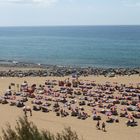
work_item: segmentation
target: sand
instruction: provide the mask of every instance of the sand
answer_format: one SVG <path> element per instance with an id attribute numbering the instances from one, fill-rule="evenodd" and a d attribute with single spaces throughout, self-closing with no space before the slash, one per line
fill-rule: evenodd
<path id="1" fill-rule="evenodd" d="M 139 140 L 140 138 L 140 120 L 137 120 L 139 125 L 136 127 L 127 127 L 125 123 L 128 119 L 120 119 L 120 123 L 116 124 L 117 123 L 110 124 L 106 124 L 107 126 L 107 132 L 104 132 L 96 129 L 96 121 L 92 121 L 92 117 L 88 118 L 85 120 L 79 120 L 73 117 L 69 116 L 64 118 L 58 117 L 53 112 L 47 113 L 37 112 L 33 111 L 33 116 L 29 116 L 28 118 L 32 121 L 41 129 L 47 129 L 51 131 L 52 132 L 56 132 L 61 131 L 64 127 L 68 127 L 69 126 L 74 130 L 75 130 L 81 138 L 82 136 L 84 140 L 94 140 L 92 139 L 99 140 Z M 19 116 L 24 116 L 22 109 L 12 106 L 0 104 L 0 118 L 1 122 L 0 123 L 0 127 L 5 127 L 5 125 L 8 121 L 14 127 L 15 123 Z M 58 78 L 60 77 L 43 77 L 45 78 L 37 77 L 16 78 L 6 78 L 1 77 L 0 80 L 0 94 L 3 94 L 4 92 L 8 87 L 10 83 L 14 83 L 21 84 L 25 79 L 29 83 L 31 84 L 36 83 L 37 85 L 42 84 L 48 79 L 57 79 L 55 80 L 65 79 L 69 77 Z M 131 75 L 133 76 L 120 76 L 112 78 L 105 77 L 101 76 L 96 76 L 80 77 L 80 79 L 85 80 L 96 81 L 96 83 L 104 83 L 107 81 L 112 83 L 115 82 L 126 84 L 132 83 L 135 85 L 136 83 L 140 83 L 140 76 L 136 75 Z"/>

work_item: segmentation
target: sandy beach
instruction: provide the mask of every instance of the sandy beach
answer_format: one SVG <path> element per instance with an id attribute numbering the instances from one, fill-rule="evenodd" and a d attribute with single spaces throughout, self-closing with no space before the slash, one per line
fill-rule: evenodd
<path id="1" fill-rule="evenodd" d="M 136 119 L 137 123 L 138 121 L 138 126 L 134 127 L 127 127 L 125 123 L 126 123 L 127 119 L 118 117 L 120 122 L 118 123 L 106 123 L 106 126 L 107 132 L 104 132 L 96 129 L 96 121 L 93 121 L 92 116 L 92 108 L 87 108 L 85 107 L 87 111 L 91 116 L 86 119 L 87 120 L 80 120 L 70 116 L 64 117 L 60 117 L 56 116 L 54 112 L 45 113 L 38 111 L 33 111 L 33 116 L 28 116 L 28 118 L 32 121 L 41 129 L 47 129 L 51 131 L 52 132 L 57 132 L 61 131 L 64 127 L 68 127 L 69 126 L 74 130 L 75 130 L 81 138 L 82 136 L 84 140 L 91 140 L 95 139 L 100 140 L 113 140 L 111 139 L 118 140 L 122 139 L 125 140 L 138 140 L 140 136 L 140 120 Z M 46 80 L 64 80 L 68 78 L 72 79 L 71 78 L 71 76 L 67 76 L 69 77 L 25 77 L 21 78 L 1 77 L 0 80 L 0 94 L 3 95 L 3 94 L 11 83 L 20 84 L 26 81 L 30 84 L 28 85 L 36 84 L 37 86 L 41 84 L 44 84 Z M 102 76 L 97 76 L 79 77 L 79 80 L 86 81 L 94 81 L 99 84 L 103 84 L 106 82 L 110 82 L 112 85 L 114 82 L 118 82 L 120 84 L 124 84 L 128 85 L 132 82 L 134 86 L 135 85 L 140 82 L 140 76 L 136 75 L 131 75 L 133 76 L 119 76 L 111 78 Z M 0 104 L 1 115 L 0 116 L 1 120 L 0 127 L 5 127 L 5 125 L 8 121 L 13 126 L 14 126 L 19 116 L 24 116 L 24 112 L 23 112 L 22 108 L 18 108 L 14 106 L 10 106 L 7 104 Z M 103 115 L 101 122 L 106 121 L 107 117 Z M 31 106 L 31 99 L 29 99 L 29 101 L 25 104 Z M 17 89 L 12 87 L 12 91 L 13 90 L 17 91 Z"/>
<path id="2" fill-rule="evenodd" d="M 48 139 L 59 140 L 140 140 L 140 0 L 48 0 L 0 0 L 0 140 L 44 140 Z"/>

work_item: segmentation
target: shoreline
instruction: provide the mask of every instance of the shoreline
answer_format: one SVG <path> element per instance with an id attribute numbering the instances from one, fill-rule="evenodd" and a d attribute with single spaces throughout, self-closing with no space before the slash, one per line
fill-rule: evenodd
<path id="1" fill-rule="evenodd" d="M 140 77 L 140 67 L 130 68 L 121 68 L 123 67 L 117 68 L 109 68 L 91 67 L 87 67 L 71 66 L 67 66 L 51 65 L 43 64 L 37 63 L 39 64 L 34 63 L 30 63 L 20 62 L 10 60 L 4 61 L 6 60 L 0 60 L 0 77 L 28 77 L 28 76 L 32 77 L 37 77 L 56 76 L 60 77 L 73 75 L 82 76 L 88 76 L 93 75 L 97 76 L 101 75 L 107 77 L 111 77 L 129 75 L 127 76 L 134 75 L 139 75 Z"/>

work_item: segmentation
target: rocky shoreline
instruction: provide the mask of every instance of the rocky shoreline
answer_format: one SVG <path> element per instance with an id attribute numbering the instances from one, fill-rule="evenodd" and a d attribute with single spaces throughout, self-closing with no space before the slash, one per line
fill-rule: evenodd
<path id="1" fill-rule="evenodd" d="M 138 75 L 140 76 L 140 68 L 103 68 L 85 67 L 86 68 L 78 67 L 61 66 L 45 65 L 41 64 L 23 63 L 11 63 L 7 64 L 0 64 L 0 67 L 4 67 L 7 69 L 5 70 L 0 70 L 0 77 L 30 77 L 39 77 L 56 76 L 62 77 L 64 76 L 68 76 L 73 74 L 75 75 L 82 76 L 97 75 L 95 76 L 102 75 L 108 77 L 113 77 L 117 75 L 121 76 L 128 75 L 128 76 L 137 74 Z M 25 70 L 24 68 L 28 68 L 28 70 Z M 21 70 L 18 70 L 18 68 L 21 68 Z M 39 68 L 37 69 L 32 69 L 34 68 Z M 22 69 L 23 67 L 23 70 Z"/>

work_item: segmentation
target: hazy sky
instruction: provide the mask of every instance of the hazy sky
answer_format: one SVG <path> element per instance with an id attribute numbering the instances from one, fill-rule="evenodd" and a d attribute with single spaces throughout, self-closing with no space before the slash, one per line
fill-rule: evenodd
<path id="1" fill-rule="evenodd" d="M 48 25 L 120 25 L 139 24 L 140 26 L 140 0 L 0 0 L 0 26 L 17 26 Z"/>

